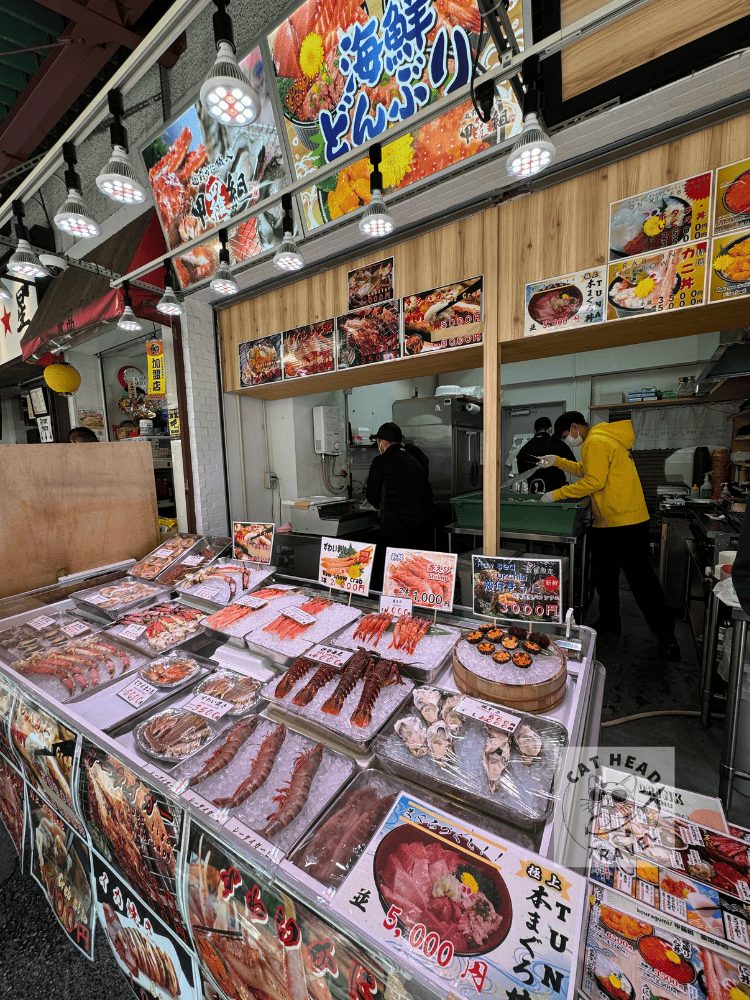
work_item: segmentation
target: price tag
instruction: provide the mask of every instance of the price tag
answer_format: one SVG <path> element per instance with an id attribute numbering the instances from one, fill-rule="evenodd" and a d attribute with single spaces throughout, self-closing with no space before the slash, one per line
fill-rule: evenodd
<path id="1" fill-rule="evenodd" d="M 469 697 L 464 697 L 456 706 L 454 711 L 472 718 L 498 729 L 512 734 L 521 722 L 520 717 L 504 712 L 496 706 L 485 703 Z"/>
<path id="2" fill-rule="evenodd" d="M 675 896 L 662 890 L 660 893 L 660 909 L 667 914 L 683 923 L 687 923 L 687 907 L 685 898 Z"/>
<path id="3" fill-rule="evenodd" d="M 652 907 L 654 906 L 655 894 L 655 886 L 651 883 L 640 880 L 637 881 L 637 898 L 642 902 Z"/>
<path id="4" fill-rule="evenodd" d="M 62 631 L 72 637 L 82 634 L 89 631 L 89 626 L 81 622 L 74 621 L 62 626 Z"/>
<path id="5" fill-rule="evenodd" d="M 55 625 L 54 619 L 44 615 L 42 615 L 26 623 L 38 631 L 41 631 L 49 627 Z"/>
<path id="6" fill-rule="evenodd" d="M 412 614 L 413 602 L 411 598 L 380 596 L 379 609 L 380 613 L 388 613 L 398 617 Z"/>
<path id="7" fill-rule="evenodd" d="M 219 590 L 217 587 L 201 586 L 196 589 L 190 591 L 192 596 L 202 598 L 209 601 L 214 599 Z"/>
<path id="8" fill-rule="evenodd" d="M 703 846 L 703 837 L 700 828 L 694 823 L 683 822 L 677 825 L 677 830 L 679 834 L 686 843 L 697 846 Z"/>
<path id="9" fill-rule="evenodd" d="M 104 604 L 109 602 L 110 598 L 102 594 L 98 594 L 94 593 L 85 598 L 86 603 L 95 605 L 99 605 Z"/>
<path id="10" fill-rule="evenodd" d="M 275 862 L 282 856 L 283 852 L 236 818 L 230 817 L 223 826 L 226 830 L 247 845 L 266 857 Z"/>
<path id="11" fill-rule="evenodd" d="M 738 880 L 735 884 L 738 896 L 745 902 L 750 902 L 750 886 L 746 881 Z"/>
<path id="12" fill-rule="evenodd" d="M 344 666 L 354 654 L 352 650 L 344 650 L 334 647 L 321 644 L 315 646 L 306 653 L 305 657 L 340 668 Z"/>
<path id="13" fill-rule="evenodd" d="M 129 624 L 117 634 L 122 638 L 133 640 L 137 640 L 146 630 L 147 625 Z"/>
<path id="14" fill-rule="evenodd" d="M 287 607 L 280 612 L 283 616 L 291 618 L 302 625 L 309 625 L 315 623 L 317 619 L 315 616 L 296 607 Z"/>
<path id="15" fill-rule="evenodd" d="M 615 888 L 629 896 L 633 896 L 633 876 L 619 869 L 616 871 L 616 881 Z"/>
<path id="16" fill-rule="evenodd" d="M 260 598 L 248 594 L 241 597 L 234 603 L 237 605 L 245 606 L 253 610 L 258 610 L 266 606 L 268 602 Z"/>
<path id="17" fill-rule="evenodd" d="M 205 694 L 199 694 L 184 706 L 185 711 L 190 711 L 203 717 L 211 721 L 217 721 L 234 708 L 233 704 Z"/>
<path id="18" fill-rule="evenodd" d="M 684 872 L 685 868 L 681 854 L 675 850 L 669 850 L 670 859 L 670 867 L 674 870 L 680 872 Z"/>
<path id="19" fill-rule="evenodd" d="M 198 554 L 186 556 L 182 561 L 182 565 L 189 566 L 199 566 L 203 562 L 205 557 Z"/>
<path id="20" fill-rule="evenodd" d="M 216 806 L 192 790 L 185 790 L 182 794 L 183 800 L 188 803 L 201 812 L 208 818 L 213 818 L 216 811 Z M 177 792 L 177 785 L 174 790 Z"/>
<path id="21" fill-rule="evenodd" d="M 116 693 L 119 697 L 135 708 L 139 708 L 153 696 L 153 694 L 158 690 L 140 677 L 136 677 L 126 686 Z"/>
<path id="22" fill-rule="evenodd" d="M 750 950 L 750 940 L 748 936 L 748 930 L 746 921 L 734 913 L 724 912 L 724 918 L 727 936 L 728 939 L 746 950 Z"/>
<path id="23" fill-rule="evenodd" d="M 160 558 L 174 557 L 174 552 L 169 547 L 163 546 L 165 547 L 161 547 L 150 554 L 149 559 Z"/>

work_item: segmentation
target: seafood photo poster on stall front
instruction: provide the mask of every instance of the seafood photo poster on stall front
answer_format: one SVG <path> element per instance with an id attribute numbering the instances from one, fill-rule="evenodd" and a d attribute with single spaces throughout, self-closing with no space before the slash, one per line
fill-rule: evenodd
<path id="1" fill-rule="evenodd" d="M 750 226 L 741 230 L 737 230 L 730 234 L 715 238 L 712 245 L 711 268 L 709 283 L 709 301 L 715 302 L 739 296 L 750 296 Z"/>
<path id="2" fill-rule="evenodd" d="M 348 292 L 348 308 L 352 310 L 377 302 L 389 300 L 395 298 L 394 265 L 394 258 L 390 257 L 358 268 L 348 272 L 347 276 Z"/>
<path id="3" fill-rule="evenodd" d="M 481 323 L 483 319 L 483 275 L 426 291 L 413 294 L 403 297 L 405 351 L 406 355 L 482 343 L 482 332 L 467 332 L 464 328 L 473 324 Z"/>
<path id="4" fill-rule="evenodd" d="M 596 267 L 569 274 L 526 285 L 525 300 L 524 335 L 530 336 L 599 323 L 604 320 L 604 297 L 606 289 L 606 272 L 604 268 Z"/>
<path id="5" fill-rule="evenodd" d="M 267 565 L 271 562 L 275 529 L 275 523 L 253 522 L 235 522 L 233 524 L 233 548 L 235 558 Z"/>
<path id="6" fill-rule="evenodd" d="M 15 765 L 0 752 L 0 819 L 4 825 L 18 853 L 22 870 L 24 865 L 24 854 L 27 805 L 26 800 L 25 783 L 22 775 Z"/>
<path id="7" fill-rule="evenodd" d="M 282 377 L 282 337 L 280 333 L 240 344 L 238 349 L 239 357 L 240 385 L 244 388 L 280 381 Z"/>
<path id="8" fill-rule="evenodd" d="M 712 181 L 712 172 L 707 172 L 611 203 L 609 229 L 609 261 L 646 254 L 684 243 L 695 242 L 706 238 L 709 233 Z"/>
<path id="9" fill-rule="evenodd" d="M 692 244 L 682 245 L 609 264 L 607 303 L 607 319 L 625 319 L 654 314 L 666 310 L 703 305 L 705 294 L 706 268 L 708 249 L 708 240 Z"/>
<path id="10" fill-rule="evenodd" d="M 331 371 L 335 369 L 334 344 L 334 321 L 332 318 L 283 332 L 283 379 L 299 378 Z"/>
<path id="11" fill-rule="evenodd" d="M 493 997 L 505 1000 L 528 1000 L 555 995 L 561 999 L 575 997 L 575 974 L 585 883 L 582 878 L 532 853 L 506 844 L 466 823 L 462 823 L 410 795 L 402 792 L 336 895 L 332 907 L 356 923 L 398 961 L 416 968 L 425 979 L 461 997 Z"/>
<path id="12" fill-rule="evenodd" d="M 750 224 L 750 157 L 735 163 L 719 167 L 716 172 L 713 236 L 717 237 Z"/>
<path id="13" fill-rule="evenodd" d="M 199 977 L 196 960 L 192 951 L 185 943 L 175 938 L 153 910 L 143 902 L 130 885 L 94 851 L 92 851 L 92 869 L 98 919 L 118 965 L 127 978 L 138 1000 L 163 1000 L 167 997 L 183 1000 L 200 1000 Z"/>
<path id="14" fill-rule="evenodd" d="M 351 541 L 323 536 L 321 540 L 318 581 L 321 585 L 361 596 L 368 596 L 375 548 L 375 544 Z"/>
<path id="15" fill-rule="evenodd" d="M 399 358 L 401 354 L 400 315 L 400 301 L 395 299 L 366 306 L 337 317 L 337 369 L 342 370 Z"/>
<path id="16" fill-rule="evenodd" d="M 530 622 L 545 621 L 562 622 L 561 582 L 562 562 L 561 558 L 541 557 L 507 557 L 472 555 L 473 599 L 474 614 L 485 617 L 510 617 Z"/>
<path id="17" fill-rule="evenodd" d="M 457 554 L 387 547 L 386 551 L 383 586 L 383 595 L 389 597 L 409 597 L 415 606 L 451 612 L 453 605 L 457 560 Z"/>
<path id="18" fill-rule="evenodd" d="M 57 919 L 71 941 L 93 962 L 94 956 L 95 909 L 92 893 L 89 849 L 87 844 L 42 797 L 34 788 L 28 787 L 29 829 L 31 856 L 31 875 L 40 884 Z"/>

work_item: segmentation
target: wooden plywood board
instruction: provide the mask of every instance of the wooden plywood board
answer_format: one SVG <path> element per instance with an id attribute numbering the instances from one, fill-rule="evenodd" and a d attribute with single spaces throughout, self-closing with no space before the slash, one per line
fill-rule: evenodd
<path id="1" fill-rule="evenodd" d="M 0 519 L 0 598 L 56 583 L 58 576 L 106 565 L 131 557 L 141 558 L 158 544 L 159 538 L 154 474 L 150 442 L 98 443 L 96 447 L 66 444 L 17 445 L 0 448 L 0 480 L 3 484 L 3 504 Z"/>
<path id="2" fill-rule="evenodd" d="M 709 7 L 697 0 L 653 0 L 649 5 L 619 19 L 562 51 L 562 96 L 564 101 L 576 96 L 677 49 L 750 14 L 750 0 L 714 0 Z M 604 6 L 599 0 L 561 0 L 561 23 L 564 27 Z M 618 58 L 611 58 L 615 50 Z"/>

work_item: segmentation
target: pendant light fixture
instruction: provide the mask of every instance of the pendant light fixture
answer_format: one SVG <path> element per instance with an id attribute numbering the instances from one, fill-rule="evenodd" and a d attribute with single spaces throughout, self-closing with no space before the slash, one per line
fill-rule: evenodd
<path id="1" fill-rule="evenodd" d="M 13 296 L 10 290 L 4 280 L 0 280 L 0 301 L 12 301 Z"/>
<path id="2" fill-rule="evenodd" d="M 122 96 L 119 90 L 110 90 L 108 96 L 109 110 L 114 119 L 110 127 L 112 150 L 111 158 L 105 167 L 96 178 L 96 184 L 100 191 L 116 202 L 127 204 L 140 204 L 146 200 L 146 192 L 133 168 L 129 158 L 127 130 L 122 123 L 124 108 Z"/>
<path id="3" fill-rule="evenodd" d="M 210 284 L 211 289 L 219 294 L 227 296 L 237 294 L 240 290 L 237 282 L 233 276 L 229 265 L 230 261 L 228 246 L 228 233 L 226 228 L 221 228 L 218 235 L 221 243 L 221 249 L 219 253 L 219 264 Z"/>
<path id="4" fill-rule="evenodd" d="M 383 179 L 379 166 L 382 158 L 381 145 L 375 142 L 370 148 L 370 162 L 372 166 L 370 177 L 371 198 L 359 221 L 359 232 L 371 238 L 378 238 L 389 235 L 395 228 L 395 221 L 388 211 L 382 195 Z"/>
<path id="5" fill-rule="evenodd" d="M 298 250 L 294 236 L 294 221 L 291 194 L 283 194 L 281 201 L 284 214 L 282 219 L 283 239 L 273 258 L 274 265 L 279 269 L 285 271 L 297 271 L 304 267 L 304 259 Z"/>
<path id="6" fill-rule="evenodd" d="M 158 311 L 167 316 L 181 316 L 185 315 L 185 311 L 181 302 L 175 293 L 172 286 L 174 281 L 171 268 L 168 262 L 165 262 L 165 290 L 161 298 L 156 307 Z"/>
<path id="7" fill-rule="evenodd" d="M 50 274 L 31 247 L 28 240 L 28 232 L 23 221 L 25 214 L 24 206 L 22 200 L 14 200 L 13 205 L 13 211 L 15 219 L 15 229 L 18 242 L 16 250 L 6 265 L 8 272 L 21 278 L 39 278 L 50 277 Z"/>
<path id="8" fill-rule="evenodd" d="M 143 329 L 142 325 L 133 312 L 131 298 L 129 293 L 130 285 L 129 281 L 124 281 L 122 286 L 124 291 L 124 309 L 122 314 L 118 321 L 117 325 L 121 330 L 136 332 Z"/>
<path id="9" fill-rule="evenodd" d="M 214 39 L 217 50 L 217 57 L 213 66 L 206 76 L 200 91 L 200 99 L 204 109 L 222 124 L 236 127 L 250 124 L 258 118 L 261 104 L 260 97 L 237 61 L 232 20 L 226 11 L 228 0 L 214 0 L 217 10 L 213 16 Z"/>
<path id="10" fill-rule="evenodd" d="M 536 175 L 549 167 L 556 156 L 556 147 L 540 123 L 541 111 L 540 93 L 535 86 L 539 77 L 538 57 L 531 57 L 523 62 L 523 79 L 526 89 L 523 100 L 524 126 L 506 159 L 506 168 L 509 175 L 516 178 L 523 179 Z"/>
<path id="11" fill-rule="evenodd" d="M 83 201 L 80 178 L 75 169 L 77 161 L 75 146 L 70 141 L 63 144 L 63 155 L 67 168 L 65 172 L 65 184 L 68 190 L 68 196 L 54 217 L 55 226 L 62 231 L 79 238 L 94 238 L 101 234 L 100 227 L 87 211 Z"/>

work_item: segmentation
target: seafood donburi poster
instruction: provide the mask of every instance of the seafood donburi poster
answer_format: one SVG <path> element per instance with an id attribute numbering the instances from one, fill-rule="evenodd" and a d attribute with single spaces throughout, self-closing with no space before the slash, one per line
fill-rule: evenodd
<path id="1" fill-rule="evenodd" d="M 750 223 L 750 158 L 736 163 L 719 167 L 716 173 L 716 189 L 714 215 L 714 236 L 735 230 Z"/>
<path id="2" fill-rule="evenodd" d="M 483 275 L 438 288 L 405 296 L 403 300 L 405 349 L 407 355 L 468 345 L 472 343 L 482 343 L 482 333 L 459 329 L 466 326 L 481 323 L 483 316 Z"/>
<path id="3" fill-rule="evenodd" d="M 750 226 L 745 229 L 714 239 L 712 247 L 711 272 L 709 286 L 709 300 L 715 302 L 738 296 L 750 296 Z"/>
<path id="4" fill-rule="evenodd" d="M 658 252 L 609 264 L 607 302 L 607 319 L 624 319 L 647 315 L 670 309 L 701 305 L 704 300 L 706 259 L 708 251 L 708 242 L 704 240 L 698 243 L 675 247 Z"/>
<path id="5" fill-rule="evenodd" d="M 585 882 L 581 878 L 531 853 L 521 851 L 402 792 L 335 897 L 332 906 L 355 922 L 399 961 L 418 969 L 419 973 L 440 988 L 466 998 L 487 997 L 522 1000 L 554 996 L 563 1000 L 575 996 L 575 972 Z"/>
<path id="6" fill-rule="evenodd" d="M 610 204 L 609 259 L 616 260 L 706 238 L 709 228 L 712 181 L 712 173 L 705 173 Z"/>
<path id="7" fill-rule="evenodd" d="M 604 297 L 606 289 L 606 270 L 598 267 L 526 285 L 524 328 L 525 337 L 602 322 L 604 318 Z"/>
<path id="8" fill-rule="evenodd" d="M 320 553 L 318 582 L 322 585 L 354 594 L 365 596 L 369 595 L 370 583 L 375 546 L 371 544 L 356 542 L 338 538 L 322 537 Z"/>

